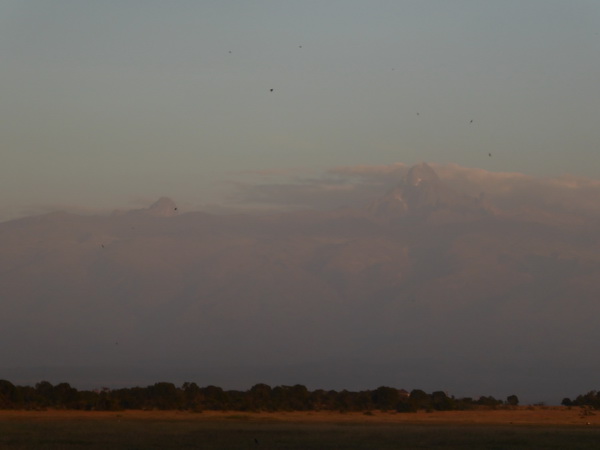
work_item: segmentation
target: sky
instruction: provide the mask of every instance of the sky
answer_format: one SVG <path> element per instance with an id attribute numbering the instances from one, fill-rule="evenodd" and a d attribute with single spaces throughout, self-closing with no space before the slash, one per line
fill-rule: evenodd
<path id="1" fill-rule="evenodd" d="M 245 197 L 239 190 L 253 184 L 274 184 L 324 175 L 340 167 L 427 162 L 546 177 L 574 176 L 599 179 L 600 169 L 600 3 L 594 0 L 500 0 L 328 1 L 250 0 L 246 1 L 134 0 L 87 2 L 72 0 L 0 0 L 0 181 L 0 221 L 57 209 L 86 212 L 146 206 L 163 195 L 175 199 L 183 212 L 237 203 Z"/>
<path id="2" fill-rule="evenodd" d="M 179 214 L 199 210 L 221 212 L 279 209 L 332 209 L 353 203 L 372 204 L 402 179 L 414 164 L 428 161 L 448 187 L 484 201 L 513 216 L 571 230 L 597 223 L 600 212 L 600 3 L 596 0 L 331 0 L 327 1 L 297 0 L 102 0 L 0 0 L 0 222 L 58 210 L 84 214 L 106 214 L 116 209 L 142 211 L 163 196 L 175 200 Z M 102 226 L 76 233 L 76 242 L 55 240 L 70 231 L 56 224 L 57 233 L 44 241 L 39 228 L 25 234 L 25 221 L 1 224 L 6 229 L 3 265 L 25 271 L 25 282 L 6 269 L 3 299 L 32 291 L 25 300 L 6 303 L 34 323 L 27 305 L 39 302 L 49 309 L 46 286 L 61 293 L 53 300 L 76 304 L 84 318 L 88 311 L 77 295 L 62 297 L 66 285 L 74 292 L 98 292 L 98 303 L 120 297 L 84 284 L 85 276 L 72 277 L 86 266 L 69 251 L 82 251 L 93 275 L 116 283 L 114 292 L 140 289 L 135 301 L 146 302 L 145 289 L 163 299 L 158 273 L 175 280 L 174 299 L 181 283 L 169 262 L 181 260 L 182 274 L 196 269 L 186 258 L 195 258 L 187 243 L 175 246 L 174 259 L 162 258 L 158 240 L 147 239 L 143 233 L 115 237 Z M 590 270 L 564 282 L 579 288 L 581 308 L 549 310 L 574 343 L 582 343 L 584 357 L 577 374 L 563 377 L 571 381 L 581 375 L 592 379 L 597 370 L 585 370 L 586 356 L 595 354 L 597 305 L 597 237 L 592 231 L 571 241 L 524 239 L 523 249 L 516 245 L 515 261 L 524 261 L 549 278 L 547 267 L 577 267 L 575 257 Z M 81 345 L 79 317 L 58 309 L 38 314 L 48 339 L 27 338 L 33 348 L 40 342 L 60 346 L 62 338 Z M 547 295 L 544 277 L 528 300 L 534 313 L 521 313 L 525 349 L 538 344 L 527 335 L 531 316 L 550 340 L 539 345 L 553 354 L 560 333 L 535 313 L 535 302 Z M 234 267 L 254 285 L 255 256 L 242 247 L 216 255 L 227 275 Z M 15 342 L 24 323 L 7 314 L 7 342 Z M 265 342 L 286 343 L 276 323 L 265 328 Z M 456 241 L 456 248 L 481 253 L 485 264 L 489 251 L 468 241 Z M 525 268 L 498 260 L 511 270 L 505 279 L 517 284 Z M 330 255 L 333 266 L 348 259 L 343 247 L 337 259 L 327 251 L 315 253 L 320 259 Z M 50 327 L 64 319 L 74 332 L 59 335 Z M 232 307 L 223 317 L 247 322 L 247 317 Z M 472 275 L 460 272 L 452 279 L 469 287 Z M 276 259 L 289 249 L 267 242 Z M 141 283 L 118 283 L 138 270 Z M 572 366 L 554 371 L 541 368 L 559 379 Z M 68 216 L 87 225 L 105 220 Z M 67 218 L 56 214 L 45 219 L 51 225 Z M 355 251 L 377 254 L 384 245 Z M 580 354 L 563 348 L 569 362 Z M 254 218 L 244 217 L 245 222 L 250 234 Z M 518 303 L 519 297 L 507 291 L 507 300 Z M 498 286 L 511 286 L 499 273 Z M 303 245 L 298 244 L 298 259 L 305 254 Z M 417 284 L 422 291 L 438 285 Z M 265 283 L 265 292 L 280 289 Z M 201 267 L 219 267 L 211 260 Z M 126 214 L 110 220 L 129 220 Z M 238 292 L 252 291 L 243 284 Z"/>

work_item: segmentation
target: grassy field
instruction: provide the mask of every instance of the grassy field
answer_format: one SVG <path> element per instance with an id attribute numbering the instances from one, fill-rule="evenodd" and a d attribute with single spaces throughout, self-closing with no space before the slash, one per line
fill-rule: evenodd
<path id="1" fill-rule="evenodd" d="M 600 416 L 585 414 L 578 408 L 543 408 L 532 409 L 522 408 L 517 410 L 417 413 L 399 414 L 376 412 L 370 414 L 356 413 L 307 412 L 301 413 L 230 413 L 146 412 L 92 412 L 48 411 L 36 412 L 0 411 L 0 449 L 269 449 L 419 449 L 432 448 L 455 449 L 523 449 L 527 448 L 562 449 L 596 449 L 600 440 Z"/>

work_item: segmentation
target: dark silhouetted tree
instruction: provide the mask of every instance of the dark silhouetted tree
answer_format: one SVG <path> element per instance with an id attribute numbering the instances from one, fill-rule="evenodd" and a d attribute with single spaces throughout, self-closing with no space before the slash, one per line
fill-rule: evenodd
<path id="1" fill-rule="evenodd" d="M 55 407 L 71 409 L 78 409 L 78 401 L 79 397 L 78 392 L 75 388 L 71 387 L 69 383 L 64 382 L 60 383 L 53 387 L 53 391 L 54 405 Z"/>
<path id="2" fill-rule="evenodd" d="M 436 391 L 431 394 L 431 405 L 433 409 L 441 411 L 445 411 L 454 409 L 454 400 L 450 397 L 443 391 Z"/>
<path id="3" fill-rule="evenodd" d="M 20 407 L 22 403 L 20 400 L 19 390 L 10 381 L 4 380 L 0 380 L 0 409 L 12 409 Z"/>
<path id="4" fill-rule="evenodd" d="M 519 404 L 519 400 L 517 396 L 515 395 L 509 395 L 507 398 L 506 403 L 511 406 L 518 406 Z"/>
<path id="5" fill-rule="evenodd" d="M 431 400 L 431 396 L 422 390 L 418 389 L 413 389 L 410 394 L 409 399 L 411 406 L 414 410 L 423 409 L 432 409 Z"/>
<path id="6" fill-rule="evenodd" d="M 185 382 L 182 386 L 184 401 L 184 408 L 197 412 L 202 411 L 203 407 L 203 401 L 204 397 L 201 390 L 196 383 L 190 382 Z"/>
<path id="7" fill-rule="evenodd" d="M 246 403 L 247 409 L 254 410 L 272 410 L 273 408 L 271 400 L 271 396 L 272 390 L 270 386 L 266 384 L 260 383 L 253 385 L 246 397 L 247 399 Z"/>
<path id="8" fill-rule="evenodd" d="M 215 386 L 211 385 L 200 389 L 204 397 L 204 405 L 205 409 L 212 410 L 225 410 L 229 409 L 228 395 L 222 388 Z"/>
<path id="9" fill-rule="evenodd" d="M 179 392 L 173 383 L 163 382 L 159 382 L 147 388 L 147 395 L 153 406 L 161 410 L 178 409 L 180 405 Z"/>
<path id="10" fill-rule="evenodd" d="M 394 388 L 382 386 L 372 392 L 372 399 L 374 407 L 383 411 L 391 410 L 395 410 L 397 407 L 400 399 L 400 395 L 398 390 Z"/>

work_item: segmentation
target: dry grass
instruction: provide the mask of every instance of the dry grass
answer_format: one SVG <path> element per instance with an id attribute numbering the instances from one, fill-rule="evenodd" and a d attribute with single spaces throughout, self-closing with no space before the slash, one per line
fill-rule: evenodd
<path id="1" fill-rule="evenodd" d="M 407 413 L 372 411 L 367 414 L 363 412 L 303 411 L 285 412 L 246 412 L 224 411 L 207 411 L 200 413 L 185 411 L 142 411 L 132 410 L 115 412 L 105 411 L 78 411 L 64 410 L 22 411 L 0 410 L 0 420 L 25 420 L 29 421 L 64 420 L 132 419 L 139 420 L 145 419 L 175 421 L 179 420 L 192 421 L 235 421 L 305 423 L 361 423 L 384 424 L 483 424 L 491 425 L 510 424 L 543 425 L 581 425 L 600 426 L 600 415 L 578 407 L 569 408 L 561 406 L 543 407 L 522 406 L 511 409 L 457 411 L 442 411 Z"/>
<path id="2" fill-rule="evenodd" d="M 224 412 L 146 411 L 94 412 L 49 410 L 45 411 L 0 411 L 0 448 L 8 450 L 83 450 L 180 449 L 184 448 L 210 450 L 255 448 L 285 450 L 339 449 L 354 450 L 375 448 L 379 450 L 436 448 L 453 449 L 526 449 L 533 448 L 556 449 L 596 449 L 600 440 L 600 415 L 587 414 L 581 408 L 551 407 L 521 408 L 508 410 L 396 413 L 375 411 L 352 413 L 328 412 L 286 412 L 266 413 Z"/>

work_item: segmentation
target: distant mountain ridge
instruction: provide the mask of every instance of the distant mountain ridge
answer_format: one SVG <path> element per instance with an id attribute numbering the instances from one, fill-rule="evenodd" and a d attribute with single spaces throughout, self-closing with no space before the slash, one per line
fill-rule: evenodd
<path id="1" fill-rule="evenodd" d="M 428 164 L 412 167 L 405 178 L 368 208 L 324 212 L 304 211 L 277 214 L 220 216 L 204 213 L 179 214 L 173 201 L 163 197 L 149 208 L 107 217 L 56 213 L 0 223 L 0 339 L 9 345 L 0 346 L 0 361 L 7 367 L 164 367 L 272 367 L 342 359 L 360 361 L 361 380 L 378 379 L 364 368 L 378 363 L 414 381 L 400 379 L 397 385 L 416 386 L 419 380 L 429 380 L 432 388 L 444 387 L 444 373 L 455 373 L 450 390 L 463 396 L 461 381 L 486 393 L 493 393 L 481 365 L 504 368 L 508 394 L 533 376 L 544 378 L 544 364 L 536 368 L 532 361 L 568 361 L 569 368 L 591 383 L 600 365 L 595 357 L 600 333 L 596 319 L 600 313 L 600 231 L 594 222 L 559 220 L 494 209 L 481 199 L 450 190 Z M 554 381 L 537 383 L 548 390 Z M 588 389 L 577 385 L 577 393 Z M 519 368 L 530 367 L 525 375 Z"/>

